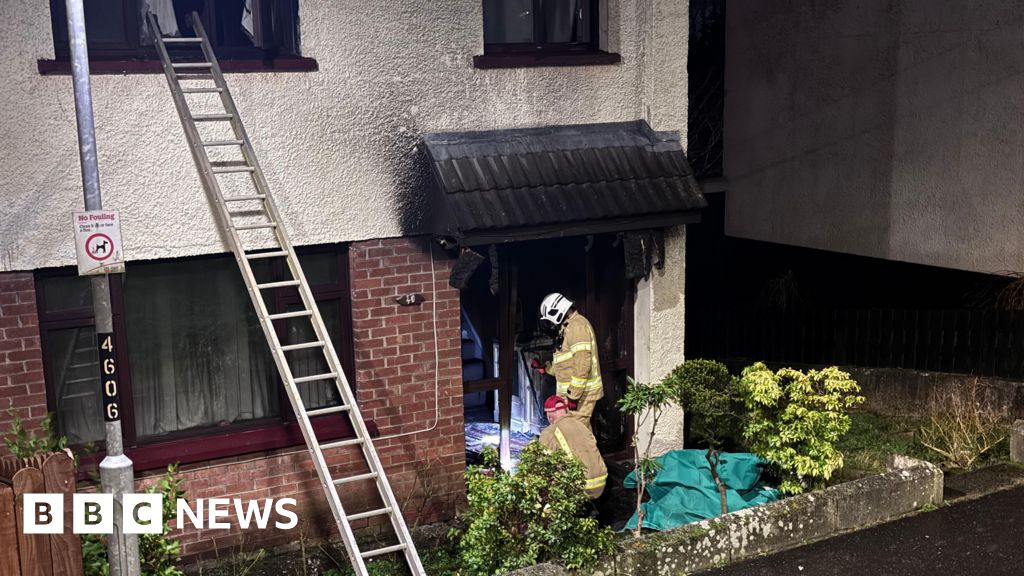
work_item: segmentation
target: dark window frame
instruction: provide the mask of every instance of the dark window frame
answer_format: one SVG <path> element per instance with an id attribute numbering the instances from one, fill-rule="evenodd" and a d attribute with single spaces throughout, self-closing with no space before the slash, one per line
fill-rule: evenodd
<path id="1" fill-rule="evenodd" d="M 124 290 L 122 274 L 113 274 L 109 278 L 117 360 L 120 370 L 122 405 L 122 426 L 126 454 L 133 460 L 136 471 L 162 468 L 173 463 L 192 463 L 302 445 L 304 440 L 279 377 L 275 374 L 275 385 L 279 398 L 280 416 L 224 426 L 206 427 L 172 433 L 140 440 L 136 435 L 127 331 L 124 319 Z M 317 303 L 337 301 L 339 305 L 339 325 L 344 342 L 333 342 L 343 369 L 349 374 L 354 374 L 354 354 L 347 244 L 303 248 L 297 250 L 300 256 L 321 253 L 334 253 L 337 260 L 338 279 L 335 283 L 309 286 Z M 46 332 L 53 330 L 96 326 L 91 307 L 53 312 L 47 312 L 44 282 L 48 278 L 74 276 L 74 268 L 56 268 L 36 271 L 35 284 L 48 411 L 56 411 L 56 384 L 46 361 L 49 357 Z M 346 419 L 325 415 L 311 419 L 318 438 L 324 440 L 352 437 L 353 431 Z M 288 294 L 288 289 L 277 289 L 268 301 L 273 303 L 275 313 L 298 300 L 297 294 Z M 99 444 L 97 452 L 83 455 L 81 470 L 88 470 L 103 458 L 103 446 Z M 282 260 L 271 265 L 276 279 L 282 277 L 285 267 Z M 376 425 L 371 421 L 366 421 L 372 435 L 376 433 Z M 181 262 L 187 259 L 168 259 L 163 262 Z M 197 256 L 186 260 L 223 256 Z M 351 389 L 356 392 L 355 382 L 350 380 Z M 278 333 L 282 334 L 283 326 L 277 325 Z"/>
<path id="2" fill-rule="evenodd" d="M 218 26 L 217 11 L 208 3 L 216 0 L 205 0 L 208 2 L 200 12 L 204 27 L 225 72 L 288 71 L 314 71 L 318 69 L 317 61 L 301 56 L 298 5 L 297 0 L 266 0 L 262 3 L 264 30 L 276 39 L 275 45 L 267 48 L 251 47 L 222 46 Z M 163 73 L 156 49 L 152 46 L 141 45 L 139 38 L 141 24 L 138 17 L 139 0 L 122 0 L 125 20 L 125 42 L 117 44 L 98 44 L 89 39 L 90 72 L 101 74 L 130 73 Z M 40 74 L 70 74 L 70 51 L 65 39 L 66 24 L 66 10 L 64 0 L 50 0 L 51 28 L 55 58 L 51 60 L 41 59 L 37 63 Z"/>
<path id="3" fill-rule="evenodd" d="M 590 13 L 589 43 L 551 43 L 547 42 L 511 43 L 489 43 L 484 40 L 484 54 L 474 56 L 474 67 L 481 69 L 550 66 L 570 66 L 615 64 L 621 61 L 621 55 L 600 50 L 602 13 L 601 8 L 601 0 L 584 0 Z M 534 38 L 544 38 L 546 34 L 545 19 L 534 17 Z M 542 13 L 541 4 L 543 0 L 532 0 L 534 16 Z"/>

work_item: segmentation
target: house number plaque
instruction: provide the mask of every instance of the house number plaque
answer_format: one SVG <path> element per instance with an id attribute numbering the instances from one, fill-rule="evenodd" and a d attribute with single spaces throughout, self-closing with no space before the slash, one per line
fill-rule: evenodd
<path id="1" fill-rule="evenodd" d="M 119 383 L 117 373 L 116 355 L 115 354 L 113 333 L 98 333 L 100 370 L 103 394 L 104 421 L 109 422 L 120 421 L 119 390 Z"/>

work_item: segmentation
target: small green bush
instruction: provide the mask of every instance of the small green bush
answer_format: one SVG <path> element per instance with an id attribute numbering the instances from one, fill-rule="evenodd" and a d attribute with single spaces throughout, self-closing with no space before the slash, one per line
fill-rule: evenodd
<path id="1" fill-rule="evenodd" d="M 658 461 L 651 457 L 652 445 L 658 429 L 658 424 L 665 410 L 673 400 L 673 390 L 664 379 L 655 383 L 641 383 L 627 376 L 628 387 L 626 392 L 618 402 L 619 409 L 625 414 L 633 417 L 636 431 L 644 430 L 649 421 L 651 427 L 643 433 L 647 436 L 645 443 L 641 433 L 634 433 L 632 443 L 636 465 L 637 492 L 635 503 L 638 521 L 634 533 L 634 537 L 641 537 L 645 510 L 642 505 L 647 485 L 657 474 L 660 468 Z"/>
<path id="2" fill-rule="evenodd" d="M 64 450 L 67 446 L 67 438 L 56 436 L 53 426 L 53 413 L 49 413 L 39 422 L 42 434 L 38 436 L 35 431 L 26 429 L 18 412 L 13 406 L 13 401 L 7 411 L 12 418 L 10 426 L 4 437 L 4 442 L 12 454 L 18 458 L 29 458 L 37 455 L 60 451 Z"/>
<path id="3" fill-rule="evenodd" d="M 836 447 L 837 442 L 850 428 L 850 409 L 864 402 L 864 398 L 856 394 L 861 390 L 848 374 L 834 367 L 804 372 L 788 368 L 774 372 L 760 362 L 744 369 L 740 382 L 740 389 L 749 413 L 744 435 L 754 452 L 769 462 L 781 479 L 780 491 L 787 494 L 796 494 L 808 489 L 822 488 L 835 471 L 843 467 L 843 455 Z"/>
<path id="4" fill-rule="evenodd" d="M 159 481 L 147 489 L 147 494 L 160 493 L 163 497 L 163 530 L 161 534 L 143 534 L 139 536 L 139 547 L 142 576 L 185 576 L 177 565 L 180 560 L 181 546 L 179 541 L 168 536 L 170 520 L 176 516 L 176 501 L 185 495 L 176 465 L 169 465 L 165 474 Z M 105 537 L 98 535 L 87 535 L 82 537 L 84 576 L 108 576 L 109 570 Z"/>
<path id="5" fill-rule="evenodd" d="M 742 437 L 742 424 L 745 411 L 739 392 L 738 380 L 731 375 L 725 365 L 717 361 L 701 359 L 694 359 L 686 361 L 672 370 L 665 380 L 666 384 L 672 391 L 673 396 L 686 411 L 686 416 L 690 421 L 690 430 L 699 438 L 714 447 L 720 447 L 726 440 L 737 441 Z"/>
<path id="6" fill-rule="evenodd" d="M 560 451 L 550 452 L 534 440 L 523 449 L 516 473 L 505 472 L 500 466 L 497 453 L 492 449 L 484 451 L 484 465 L 470 467 L 466 474 L 468 508 L 462 518 L 466 528 L 462 534 L 453 531 L 452 538 L 457 539 L 461 565 L 460 574 L 467 576 L 489 576 L 555 559 L 571 569 L 592 564 L 612 549 L 612 531 L 606 527 L 600 527 L 595 519 L 581 516 L 587 497 L 584 490 L 585 474 L 581 464 Z"/>
<path id="7" fill-rule="evenodd" d="M 724 364 L 713 360 L 692 359 L 678 366 L 666 377 L 665 383 L 672 391 L 675 398 L 684 409 L 690 421 L 690 429 L 707 444 L 706 459 L 720 495 L 721 514 L 727 513 L 727 487 L 722 481 L 719 474 L 720 450 L 726 440 L 740 437 L 743 407 L 739 398 L 737 382 Z"/>

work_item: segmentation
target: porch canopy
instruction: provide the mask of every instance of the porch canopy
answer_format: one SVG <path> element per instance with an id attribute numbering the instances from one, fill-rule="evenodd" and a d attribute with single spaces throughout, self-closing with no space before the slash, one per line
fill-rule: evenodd
<path id="1" fill-rule="evenodd" d="M 687 161 L 676 132 L 656 132 L 642 121 L 471 132 L 430 133 L 424 136 L 426 150 L 439 187 L 432 205 L 432 233 L 469 245 L 658 228 L 699 221 L 699 212 L 706 204 Z"/>

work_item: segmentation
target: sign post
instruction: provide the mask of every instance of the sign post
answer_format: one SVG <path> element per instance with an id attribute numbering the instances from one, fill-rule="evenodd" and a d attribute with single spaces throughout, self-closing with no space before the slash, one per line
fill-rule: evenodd
<path id="1" fill-rule="evenodd" d="M 114 576 L 139 576 L 141 570 L 137 535 L 124 533 L 122 511 L 124 494 L 134 492 L 133 463 L 124 453 L 119 407 L 117 372 L 108 273 L 123 270 L 123 254 L 120 248 L 120 228 L 116 212 L 102 212 L 96 144 L 92 105 L 83 0 L 66 0 L 68 27 L 84 196 L 86 212 L 73 215 L 80 273 L 90 274 L 96 331 L 101 358 L 100 377 L 104 392 L 105 447 L 106 455 L 99 465 L 102 491 L 114 495 L 114 532 L 108 540 L 109 575 Z M 113 404 L 107 392 L 112 382 Z M 80 228 L 85 238 L 77 242 Z M 83 273 L 83 251 L 86 261 Z"/>

